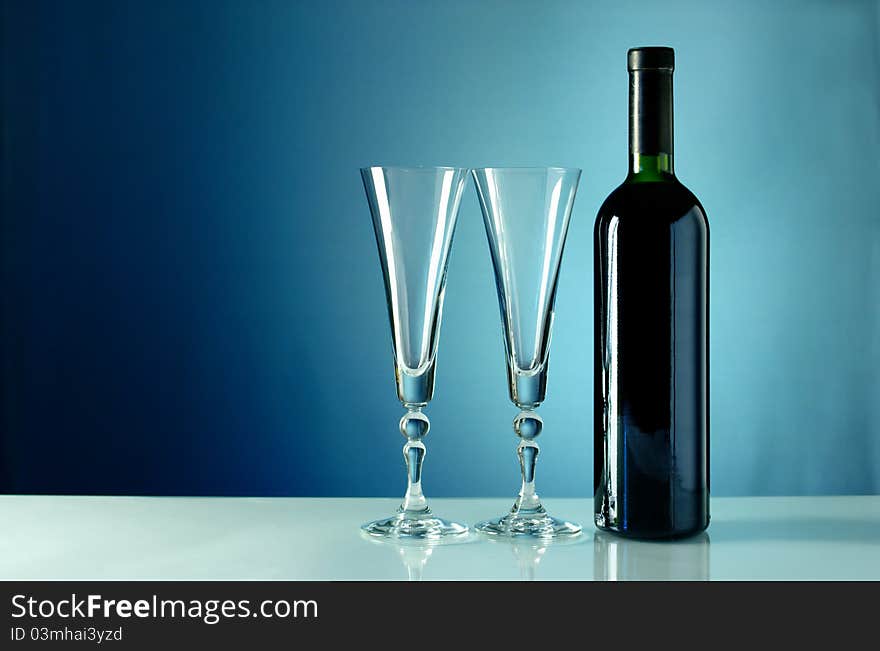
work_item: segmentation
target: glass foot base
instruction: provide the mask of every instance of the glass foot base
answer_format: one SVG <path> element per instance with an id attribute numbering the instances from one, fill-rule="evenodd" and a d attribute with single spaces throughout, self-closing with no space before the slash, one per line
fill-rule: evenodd
<path id="1" fill-rule="evenodd" d="M 415 514 L 405 512 L 401 512 L 389 518 L 382 519 L 364 524 L 361 528 L 363 532 L 373 537 L 380 538 L 411 540 L 438 540 L 466 536 L 469 532 L 468 526 L 436 517 L 428 511 Z"/>
<path id="2" fill-rule="evenodd" d="M 476 532 L 495 537 L 520 538 L 561 539 L 574 537 L 582 534 L 582 528 L 579 524 L 559 519 L 551 516 L 543 509 L 532 512 L 512 512 L 500 518 L 484 521 L 475 525 Z"/>

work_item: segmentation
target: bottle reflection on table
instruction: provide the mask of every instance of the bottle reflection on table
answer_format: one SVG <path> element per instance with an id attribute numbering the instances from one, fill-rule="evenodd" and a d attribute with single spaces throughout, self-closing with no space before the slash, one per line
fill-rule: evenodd
<path id="1" fill-rule="evenodd" d="M 701 581 L 710 579 L 710 539 L 706 532 L 681 540 L 656 542 L 627 539 L 605 532 L 597 531 L 594 536 L 593 576 L 595 580 L 614 581 L 638 580 L 655 581 Z"/>

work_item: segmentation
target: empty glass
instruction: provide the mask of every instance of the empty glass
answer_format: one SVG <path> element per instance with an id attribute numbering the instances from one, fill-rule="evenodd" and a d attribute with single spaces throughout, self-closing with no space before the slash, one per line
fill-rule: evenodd
<path id="1" fill-rule="evenodd" d="M 394 365 L 398 397 L 407 411 L 399 423 L 400 431 L 407 440 L 402 450 L 407 467 L 408 485 L 403 502 L 395 515 L 363 525 L 362 529 L 369 535 L 392 538 L 437 539 L 467 534 L 467 526 L 435 517 L 422 493 L 421 476 L 425 447 L 422 439 L 428 434 L 430 423 L 422 410 L 433 396 L 437 349 L 441 320 L 448 257 L 454 234 L 460 200 L 468 175 L 468 169 L 444 167 L 371 167 L 360 169 L 371 212 L 385 284 L 388 312 L 391 325 Z"/>
<path id="2" fill-rule="evenodd" d="M 473 171 L 481 206 L 494 269 L 503 327 L 510 398 L 520 410 L 513 423 L 514 431 L 521 440 L 517 448 L 522 474 L 522 488 L 512 510 L 503 517 L 479 523 L 475 528 L 482 533 L 498 536 L 530 536 L 542 538 L 558 538 L 581 533 L 581 525 L 549 516 L 535 490 L 535 467 L 539 449 L 535 440 L 542 430 L 543 422 L 535 410 L 545 398 L 549 348 L 558 275 L 571 212 L 580 176 L 580 169 L 552 168 L 486 168 Z"/>

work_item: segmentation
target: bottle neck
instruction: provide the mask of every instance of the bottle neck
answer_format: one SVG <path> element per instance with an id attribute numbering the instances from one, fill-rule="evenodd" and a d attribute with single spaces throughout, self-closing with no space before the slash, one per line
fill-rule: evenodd
<path id="1" fill-rule="evenodd" d="M 630 71 L 629 116 L 629 140 L 630 168 L 629 181 L 652 181 L 667 180 L 674 177 L 673 158 L 673 112 L 672 71 L 665 69 L 643 69 Z"/>
<path id="2" fill-rule="evenodd" d="M 667 180 L 674 178 L 673 159 L 671 154 L 664 153 L 653 155 L 635 153 L 631 153 L 630 162 L 629 179 L 635 181 L 658 181 Z"/>

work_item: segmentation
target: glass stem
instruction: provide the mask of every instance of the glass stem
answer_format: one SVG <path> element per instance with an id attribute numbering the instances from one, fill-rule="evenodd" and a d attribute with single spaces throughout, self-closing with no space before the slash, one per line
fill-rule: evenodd
<path id="1" fill-rule="evenodd" d="M 423 461 L 427 450 L 421 440 L 428 432 L 430 425 L 428 418 L 421 411 L 421 407 L 408 407 L 409 411 L 401 420 L 400 427 L 401 433 L 408 439 L 403 448 L 403 454 L 407 468 L 408 486 L 400 510 L 410 512 L 427 512 L 429 508 L 421 486 L 421 477 Z"/>
<path id="2" fill-rule="evenodd" d="M 521 440 L 517 448 L 517 452 L 520 462 L 522 478 L 522 486 L 512 512 L 526 511 L 531 512 L 543 510 L 541 501 L 535 490 L 535 476 L 536 464 L 540 449 L 534 439 L 539 435 L 542 428 L 543 422 L 540 416 L 530 409 L 525 409 L 514 419 L 514 430 Z"/>
<path id="3" fill-rule="evenodd" d="M 538 455 L 540 450 L 538 445 L 532 441 L 522 441 L 518 446 L 517 450 L 520 461 L 522 476 L 522 484 L 517 503 L 517 510 L 533 510 L 541 506 L 540 499 L 535 491 L 535 467 Z"/>

